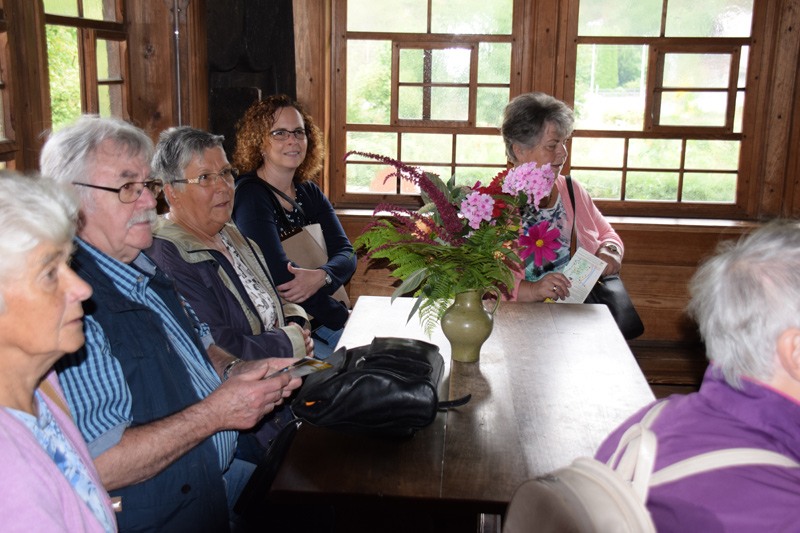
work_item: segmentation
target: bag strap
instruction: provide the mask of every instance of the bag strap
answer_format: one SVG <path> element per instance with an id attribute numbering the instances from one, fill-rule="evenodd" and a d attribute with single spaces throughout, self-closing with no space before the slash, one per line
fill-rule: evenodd
<path id="1" fill-rule="evenodd" d="M 572 182 L 571 175 L 566 175 L 565 178 L 572 209 L 573 211 L 573 220 L 571 236 L 570 251 L 570 257 L 574 257 L 576 249 L 576 223 L 577 215 L 575 205 L 575 200 L 573 186 Z"/>
<path id="2" fill-rule="evenodd" d="M 276 194 L 280 196 L 296 209 L 300 212 L 303 217 L 306 218 L 305 212 L 301 206 L 293 199 L 269 183 L 268 182 L 264 182 L 274 194 Z"/>
<path id="3" fill-rule="evenodd" d="M 63 411 L 72 419 L 72 415 L 69 408 L 65 402 L 57 393 L 55 389 L 51 383 L 47 379 L 43 379 L 39 386 L 39 391 L 41 392 L 49 398 Z"/>
<path id="4" fill-rule="evenodd" d="M 437 409 L 440 411 L 445 411 L 448 409 L 461 406 L 467 404 L 471 399 L 471 394 L 467 394 L 466 396 L 454 400 L 446 401 L 439 401 Z"/>
<path id="5" fill-rule="evenodd" d="M 753 465 L 767 465 L 789 467 L 800 467 L 796 461 L 778 452 L 755 448 L 728 448 L 694 456 L 664 468 L 652 474 L 650 483 L 650 487 L 668 483 L 682 478 L 717 469 L 736 466 Z"/>
<path id="6" fill-rule="evenodd" d="M 250 182 L 259 184 L 259 185 L 267 190 L 269 198 L 275 208 L 276 213 L 280 217 L 284 228 L 292 228 L 293 226 L 286 213 L 283 207 L 274 193 L 273 190 L 278 190 L 260 178 L 254 178 L 250 176 L 247 176 L 236 181 L 235 186 L 237 190 L 241 184 Z M 283 240 L 300 231 L 296 228 L 280 234 L 280 239 Z M 305 218 L 305 214 L 298 205 L 299 210 Z M 291 203 L 295 204 L 292 200 Z"/>

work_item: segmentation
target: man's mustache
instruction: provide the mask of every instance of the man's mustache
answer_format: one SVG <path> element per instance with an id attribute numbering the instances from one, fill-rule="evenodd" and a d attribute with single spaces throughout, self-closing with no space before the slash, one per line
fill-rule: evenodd
<path id="1" fill-rule="evenodd" d="M 145 222 L 153 226 L 157 220 L 157 216 L 155 210 L 146 210 L 134 215 L 127 223 L 127 228 L 131 228 L 133 225 Z"/>

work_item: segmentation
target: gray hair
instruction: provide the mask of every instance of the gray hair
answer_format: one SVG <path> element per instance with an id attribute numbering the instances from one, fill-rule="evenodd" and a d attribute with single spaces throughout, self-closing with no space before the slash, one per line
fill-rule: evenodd
<path id="1" fill-rule="evenodd" d="M 722 373 L 731 386 L 740 388 L 740 378 L 747 377 L 766 382 L 772 378 L 776 367 L 776 347 L 779 336 L 787 329 L 800 326 L 800 221 L 777 220 L 767 224 L 736 242 L 725 242 L 720 245 L 716 254 L 700 267 L 690 282 L 689 287 L 692 297 L 687 309 L 691 317 L 696 321 L 705 344 L 708 357 Z"/>
<path id="2" fill-rule="evenodd" d="M 98 147 L 108 139 L 117 146 L 125 149 L 130 157 L 142 156 L 147 162 L 151 159 L 153 151 L 153 143 L 143 130 L 120 119 L 93 115 L 82 115 L 77 121 L 51 135 L 45 144 L 40 155 L 40 167 L 42 174 L 63 183 L 83 182 L 90 176 Z M 92 207 L 91 189 L 78 187 L 77 192 L 85 207 Z"/>
<path id="3" fill-rule="evenodd" d="M 519 95 L 509 102 L 504 110 L 502 124 L 500 130 L 504 140 L 508 159 L 514 164 L 519 163 L 513 150 L 513 145 L 518 144 L 527 149 L 537 146 L 541 141 L 546 129 L 546 124 L 553 124 L 559 136 L 566 138 L 572 134 L 574 123 L 574 115 L 572 109 L 563 102 L 549 95 L 539 92 L 532 92 Z"/>
<path id="4" fill-rule="evenodd" d="M 184 189 L 184 184 L 174 184 L 176 180 L 185 179 L 184 172 L 195 155 L 200 156 L 208 149 L 217 147 L 222 148 L 224 137 L 220 135 L 215 135 L 205 131 L 185 126 L 169 128 L 161 133 L 155 151 L 152 161 L 152 168 L 155 176 L 165 184 L 169 184 L 181 191 Z M 167 200 L 169 204 L 169 195 L 164 194 Z"/>
<path id="5" fill-rule="evenodd" d="M 8 280 L 24 270 L 28 254 L 40 244 L 48 242 L 61 246 L 70 242 L 74 238 L 79 209 L 78 200 L 71 187 L 61 184 L 53 184 L 52 180 L 44 179 L 37 175 L 25 176 L 15 171 L 1 171 L 0 176 L 0 284 L 4 285 Z M 0 293 L 0 313 L 5 312 L 6 307 L 2 293 Z"/>

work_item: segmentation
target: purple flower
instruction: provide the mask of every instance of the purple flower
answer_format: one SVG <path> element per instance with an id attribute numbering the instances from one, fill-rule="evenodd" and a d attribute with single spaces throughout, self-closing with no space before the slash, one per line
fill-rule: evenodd
<path id="1" fill-rule="evenodd" d="M 532 205 L 538 211 L 539 204 L 544 197 L 550 194 L 555 176 L 551 169 L 549 164 L 538 167 L 536 162 L 524 163 L 510 170 L 505 179 L 502 186 L 502 192 L 515 196 L 523 192 L 527 197 L 529 205 Z"/>

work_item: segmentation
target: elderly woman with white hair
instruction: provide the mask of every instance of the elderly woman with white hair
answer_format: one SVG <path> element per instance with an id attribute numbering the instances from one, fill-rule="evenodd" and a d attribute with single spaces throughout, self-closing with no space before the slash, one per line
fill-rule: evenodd
<path id="1" fill-rule="evenodd" d="M 78 205 L 73 193 L 48 181 L 7 172 L 0 175 L 0 407 L 0 471 L 4 474 L 0 488 L 0 513 L 3 531 L 65 531 L 108 532 L 117 530 L 113 509 L 95 468 L 83 438 L 73 423 L 52 365 L 66 353 L 75 351 L 84 343 L 82 303 L 92 294 L 91 288 L 72 271 L 68 264 L 72 249 Z"/>
<path id="2" fill-rule="evenodd" d="M 651 427 L 658 440 L 654 471 L 699 454 L 730 448 L 752 448 L 774 452 L 800 464 L 800 222 L 776 220 L 735 243 L 725 243 L 714 257 L 701 266 L 689 285 L 692 298 L 687 309 L 697 323 L 711 363 L 698 393 L 672 396 Z M 708 531 L 742 532 L 759 531 L 797 531 L 800 520 L 800 467 L 747 464 L 709 471 L 650 488 L 647 506 L 659 532 Z M 649 405 L 618 428 L 600 447 L 595 457 L 604 462 L 610 458 L 626 429 L 641 420 Z"/>

